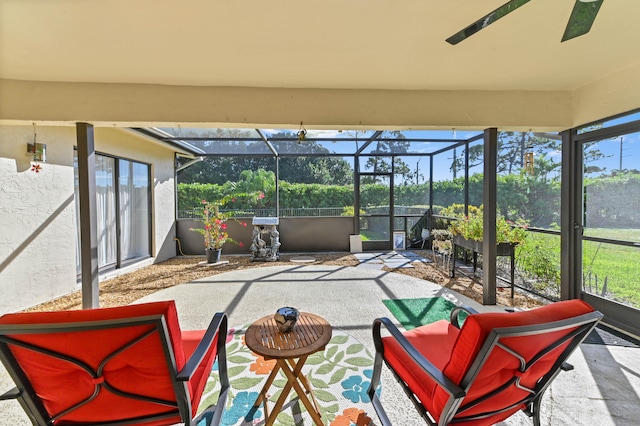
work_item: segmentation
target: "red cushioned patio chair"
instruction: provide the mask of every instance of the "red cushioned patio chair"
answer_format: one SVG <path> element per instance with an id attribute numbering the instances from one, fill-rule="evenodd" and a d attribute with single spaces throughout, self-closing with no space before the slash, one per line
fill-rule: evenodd
<path id="1" fill-rule="evenodd" d="M 218 403 L 206 410 L 207 419 L 211 416 L 213 425 L 219 424 L 226 400 L 229 383 L 227 375 L 225 346 L 228 321 L 224 313 L 216 313 L 207 329 L 198 331 L 181 331 L 174 302 L 168 301 L 112 308 L 51 312 L 17 313 L 0 316 L 0 358 L 17 386 L 3 395 L 0 399 L 17 399 L 34 425 L 116 425 L 135 424 L 148 425 L 195 424 L 193 420 L 214 362 L 217 357 L 220 388 Z"/>
<path id="2" fill-rule="evenodd" d="M 601 319 L 603 315 L 581 300 L 569 300 L 526 311 L 511 313 L 478 313 L 467 308 L 457 308 L 452 311 L 450 321 L 443 320 L 401 333 L 387 317 L 374 320 L 373 335 L 376 352 L 373 377 L 368 393 L 383 425 L 391 424 L 375 391 L 378 386 L 383 360 L 391 370 L 426 422 L 431 425 L 492 425 L 505 419 L 520 410 L 532 417 L 535 425 L 540 425 L 540 405 L 543 393 L 554 379 L 569 356 Z M 463 309 L 470 313 L 460 328 L 458 322 L 458 315 Z M 381 324 L 389 331 L 389 335 L 381 338 Z"/>

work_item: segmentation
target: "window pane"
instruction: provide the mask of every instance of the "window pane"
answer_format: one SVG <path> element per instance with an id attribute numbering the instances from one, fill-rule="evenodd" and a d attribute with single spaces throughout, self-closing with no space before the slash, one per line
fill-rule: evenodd
<path id="1" fill-rule="evenodd" d="M 636 308 L 640 308 L 640 269 L 640 248 L 613 244 L 609 244 L 591 241 L 583 241 L 583 288 L 586 292 L 625 304 Z"/>
<path id="2" fill-rule="evenodd" d="M 531 227 L 550 229 L 557 229 L 560 222 L 560 205 L 561 151 L 560 140 L 539 136 L 533 133 L 521 132 L 500 132 L 498 139 L 498 213 L 512 221 L 525 220 Z"/>
<path id="3" fill-rule="evenodd" d="M 483 204 L 483 199 L 484 169 L 483 164 L 484 142 L 483 140 L 480 140 L 469 143 L 469 205 L 478 207 Z M 462 161 L 462 167 L 464 167 L 464 162 L 465 149 L 463 149 L 462 158 L 458 158 L 458 162 Z"/>
<path id="4" fill-rule="evenodd" d="M 587 133 L 591 131 L 596 130 L 603 128 L 607 128 L 626 123 L 632 122 L 640 119 L 640 112 L 636 111 L 619 117 L 604 120 L 578 129 L 578 134 Z"/>
<path id="5" fill-rule="evenodd" d="M 521 286 L 545 297 L 555 300 L 559 300 L 561 296 L 560 289 L 560 235 L 535 232 L 529 232 L 524 242 L 518 245 L 516 249 L 516 276 Z M 506 263 L 505 258 L 498 258 L 503 266 L 502 271 L 511 271 Z"/>
<path id="6" fill-rule="evenodd" d="M 415 239 L 419 239 L 423 227 L 415 226 L 429 208 L 429 185 L 425 178 L 425 171 L 428 179 L 428 173 L 429 157 L 406 156 L 394 158 L 394 213 L 395 217 L 394 226 L 394 231 L 404 231 L 408 241 Z"/>
<path id="7" fill-rule="evenodd" d="M 96 203 L 98 250 L 98 266 L 102 267 L 116 264 L 117 256 L 116 205 L 114 176 L 115 170 L 115 159 L 100 155 L 96 155 L 95 165 L 96 169 Z M 76 210 L 76 236 L 77 240 L 76 259 L 76 270 L 77 274 L 81 274 L 80 227 L 80 218 L 79 199 L 78 192 L 79 190 L 77 156 L 77 151 L 74 151 L 74 170 Z"/>
<path id="8" fill-rule="evenodd" d="M 353 159 L 349 157 L 310 157 L 285 157 L 280 160 L 280 216 L 330 216 L 353 215 L 354 197 L 353 172 Z"/>
<path id="9" fill-rule="evenodd" d="M 441 209 L 451 206 L 453 204 L 464 204 L 464 178 L 465 168 L 464 161 L 460 162 L 460 157 L 464 158 L 463 153 L 464 147 L 457 147 L 444 152 L 435 156 L 433 162 L 433 197 L 434 213 L 438 214 Z"/>
<path id="10" fill-rule="evenodd" d="M 636 132 L 609 139 L 583 144 L 584 180 L 584 237 L 597 237 L 636 243 L 636 246 L 583 240 L 583 288 L 587 292 L 640 309 L 640 245 L 640 173 L 638 167 L 640 156 L 640 133 Z"/>
<path id="11" fill-rule="evenodd" d="M 362 215 L 360 223 L 360 229 L 363 241 L 388 241 L 390 238 L 390 185 L 391 157 L 385 156 L 364 156 L 360 158 L 360 169 L 365 172 L 374 174 L 360 176 L 360 207 Z"/>
<path id="12" fill-rule="evenodd" d="M 121 244 L 121 260 L 125 260 L 150 255 L 149 234 L 149 166 L 126 160 L 120 160 L 119 167 L 119 181 Z"/>
<path id="13" fill-rule="evenodd" d="M 624 136 L 592 143 L 585 144 L 583 151 L 585 172 L 584 185 L 585 202 L 584 223 L 585 230 L 583 235 L 636 242 L 640 242 L 640 171 L 638 170 L 640 162 L 640 133 L 632 133 Z"/>
<path id="14" fill-rule="evenodd" d="M 96 155 L 96 200 L 99 267 L 115 264 L 117 259 L 117 246 L 116 211 L 115 176 L 115 159 L 106 156 Z"/>

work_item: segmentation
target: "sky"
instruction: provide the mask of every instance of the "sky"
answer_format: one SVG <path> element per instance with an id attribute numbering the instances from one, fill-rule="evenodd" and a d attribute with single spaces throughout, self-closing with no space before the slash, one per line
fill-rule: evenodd
<path id="1" fill-rule="evenodd" d="M 640 169 L 640 132 L 599 142 L 591 147 L 601 151 L 605 157 L 590 165 L 598 165 L 607 174 L 619 169 L 621 159 L 623 169 Z M 358 138 L 358 143 L 354 142 L 318 142 L 331 152 L 345 155 L 344 159 L 353 167 L 353 160 L 352 155 L 375 131 L 346 131 L 305 129 L 302 125 L 297 129 L 260 129 L 267 139 L 278 133 L 285 132 L 292 134 L 305 130 L 307 138 L 320 138 L 351 139 Z M 464 140 L 482 134 L 483 130 L 472 131 L 452 130 L 410 130 L 401 132 L 408 138 L 429 139 Z M 434 181 L 439 181 L 452 179 L 453 175 L 450 169 L 453 158 L 453 151 L 434 156 Z M 419 166 L 420 184 L 429 178 L 428 157 L 412 157 L 406 156 L 401 158 L 413 172 Z M 410 148 L 410 152 L 420 152 L 431 153 L 449 146 L 454 143 L 432 142 L 413 142 Z M 591 128 L 605 128 L 640 119 L 640 112 L 594 124 Z M 203 132 L 203 137 L 209 129 L 165 129 L 177 136 L 182 131 L 194 131 L 198 133 Z M 546 153 L 547 158 L 553 158 L 558 164 L 561 160 L 561 151 Z M 472 174 L 482 172 L 481 167 L 471 170 Z M 376 145 L 372 143 L 364 153 L 374 149 Z M 456 155 L 462 155 L 464 150 L 459 148 Z M 402 184 L 402 181 L 396 180 L 396 184 Z M 257 131 L 253 137 L 259 137 Z"/>
<path id="2" fill-rule="evenodd" d="M 591 149 L 598 149 L 605 157 L 592 164 L 600 167 L 606 175 L 619 169 L 622 159 L 622 169 L 635 169 L 640 170 L 640 132 L 597 142 Z M 415 131 L 402 132 L 408 137 L 430 139 L 468 139 L 483 132 L 481 131 L 461 131 L 451 130 L 429 131 L 425 130 Z M 453 177 L 450 169 L 453 157 L 453 151 L 437 156 L 434 162 L 434 181 L 448 180 Z M 309 130 L 306 136 L 310 138 L 353 138 L 355 134 L 348 132 L 340 132 L 333 130 Z M 428 179 L 429 174 L 428 165 L 428 159 L 424 157 L 402 157 L 413 171 L 418 166 L 423 177 L 420 181 Z M 547 157 L 552 158 L 557 162 L 561 162 L 561 152 L 547 152 Z M 283 130 L 269 129 L 264 132 L 267 137 Z M 424 143 L 426 152 L 432 152 L 434 144 Z M 606 125 L 619 124 L 626 120 L 617 120 L 607 121 Z M 364 139 L 374 132 L 370 132 L 358 136 Z M 457 155 L 462 155 L 463 149 L 457 149 Z M 436 145 L 435 149 L 440 149 L 447 145 Z M 640 118 L 640 114 L 631 116 L 630 118 Z M 483 170 L 476 170 L 471 173 L 481 172 Z M 345 158 L 353 165 L 351 159 Z M 296 133 L 297 129 L 289 131 Z"/>
<path id="3" fill-rule="evenodd" d="M 482 133 L 482 130 L 476 131 L 459 131 L 453 130 L 420 130 L 402 131 L 407 138 L 428 139 L 467 139 Z M 356 131 L 319 130 L 307 130 L 307 138 L 356 138 Z M 427 180 L 429 176 L 428 161 L 427 157 L 403 157 L 403 161 L 414 171 L 419 166 L 422 177 L 420 183 Z M 451 173 L 449 169 L 451 165 L 453 152 L 445 157 L 448 161 L 434 161 L 434 180 L 451 179 Z M 416 148 L 416 152 L 421 152 L 430 153 L 445 147 L 449 144 L 438 142 L 431 143 L 427 142 L 420 142 L 412 145 L 412 150 Z M 272 136 L 277 133 L 285 131 L 293 133 L 297 133 L 300 129 L 261 129 L 267 138 Z M 366 132 L 358 132 L 358 136 L 359 140 L 363 141 L 373 134 L 373 130 Z M 325 144 L 321 142 L 319 143 L 326 146 L 329 150 L 334 150 L 330 143 Z M 353 168 L 353 162 L 351 158 L 344 158 Z M 345 153 L 351 154 L 354 150 L 351 146 Z M 458 155 L 462 154 L 462 150 L 457 150 Z M 442 160 L 442 155 L 438 158 Z"/>
<path id="4" fill-rule="evenodd" d="M 594 163 L 602 168 L 606 168 L 606 173 L 608 174 L 615 170 L 619 170 L 621 164 L 623 169 L 633 169 L 640 170 L 640 133 L 634 133 L 597 143 L 594 147 L 601 151 L 607 157 Z"/>

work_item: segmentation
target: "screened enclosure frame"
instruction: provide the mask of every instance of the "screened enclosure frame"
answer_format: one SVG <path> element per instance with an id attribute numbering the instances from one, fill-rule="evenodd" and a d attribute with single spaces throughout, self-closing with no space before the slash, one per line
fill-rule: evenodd
<path id="1" fill-rule="evenodd" d="M 173 135 L 165 130 L 137 128 L 136 130 L 161 141 L 173 145 L 191 154 L 194 158 L 221 157 L 263 156 L 275 158 L 276 194 L 278 193 L 279 169 L 279 159 L 289 157 L 349 157 L 353 158 L 354 180 L 354 233 L 359 233 L 361 199 L 359 188 L 360 177 L 369 173 L 361 171 L 362 160 L 370 156 L 399 157 L 427 157 L 429 166 L 429 209 L 433 212 L 434 202 L 434 157 L 458 148 L 464 148 L 464 204 L 466 213 L 469 205 L 469 147 L 472 142 L 483 141 L 483 183 L 484 225 L 483 254 L 485 265 L 482 278 L 484 284 L 483 303 L 489 305 L 496 304 L 496 238 L 494 225 L 496 218 L 498 128 L 489 128 L 467 138 L 413 138 L 405 136 L 412 131 L 403 131 L 404 138 L 389 137 L 382 131 L 363 132 L 361 137 L 307 137 L 302 140 L 298 137 L 266 136 L 266 132 L 256 129 L 256 137 L 218 137 Z M 638 247 L 638 243 L 583 236 L 578 225 L 583 212 L 581 143 L 587 142 L 640 130 L 640 109 L 629 112 L 554 134 L 543 134 L 547 137 L 562 140 L 560 231 L 536 230 L 561 236 L 561 282 L 560 299 L 583 298 L 605 313 L 607 317 L 606 322 L 640 336 L 640 328 L 631 325 L 640 323 L 640 311 L 603 300 L 582 291 L 582 241 L 597 241 Z M 300 152 L 300 147 L 309 142 L 320 143 L 341 143 L 351 148 L 335 152 Z M 241 151 L 221 153 L 214 150 L 217 145 L 232 142 L 238 145 L 249 144 L 260 148 L 258 152 Z M 378 141 L 390 142 L 389 146 L 393 147 L 394 142 L 409 142 L 409 149 L 380 151 L 373 149 Z M 396 214 L 393 203 L 393 168 L 390 174 L 389 228 L 392 233 Z M 630 123 L 615 124 L 616 118 L 637 114 Z M 376 249 L 392 249 L 393 240 L 390 236 L 387 245 Z M 294 145 L 298 153 L 282 148 L 287 144 Z M 276 200 L 276 214 L 279 214 L 279 200 Z M 606 127 L 604 123 L 611 120 L 615 123 Z M 415 149 L 419 145 L 430 149 Z M 207 149 L 203 148 L 204 143 L 210 144 Z"/>
<path id="2" fill-rule="evenodd" d="M 582 298 L 605 315 L 604 323 L 640 337 L 640 310 L 615 301 L 586 292 L 583 287 L 583 242 L 590 241 L 634 248 L 640 251 L 640 242 L 583 235 L 585 214 L 586 196 L 584 189 L 584 177 L 583 146 L 588 143 L 619 137 L 631 133 L 640 132 L 640 108 L 632 111 L 589 123 L 560 133 L 562 137 L 562 158 L 563 163 L 561 196 L 563 200 L 561 215 L 561 299 Z M 633 116 L 633 121 L 617 124 L 605 125 L 618 119 Z"/>

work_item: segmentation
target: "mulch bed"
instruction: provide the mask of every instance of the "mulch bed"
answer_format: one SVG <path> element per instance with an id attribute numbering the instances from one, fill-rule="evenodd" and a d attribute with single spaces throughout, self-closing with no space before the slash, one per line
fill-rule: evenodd
<path id="1" fill-rule="evenodd" d="M 104 281 L 100 283 L 99 304 L 102 307 L 123 306 L 154 292 L 180 284 L 230 271 L 286 264 L 299 255 L 281 255 L 280 262 L 252 262 L 249 256 L 222 256 L 230 263 L 213 268 L 203 266 L 204 257 L 177 257 Z M 387 271 L 411 276 L 433 282 L 462 294 L 482 304 L 482 286 L 477 282 L 465 276 L 448 277 L 448 273 L 444 268 L 432 263 L 414 263 L 414 268 L 389 269 L 386 265 L 383 269 Z M 82 305 L 81 291 L 77 291 L 70 294 L 27 309 L 24 311 L 48 311 L 81 309 Z M 539 306 L 543 303 L 530 296 L 517 292 L 513 300 L 510 297 L 510 289 L 499 289 L 497 297 L 499 305 L 522 308 Z M 315 253 L 311 255 L 315 260 L 314 264 L 345 266 L 358 266 L 358 261 L 350 253 Z M 431 258 L 431 252 L 416 250 L 415 253 L 427 258 Z"/>

